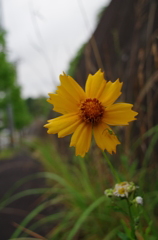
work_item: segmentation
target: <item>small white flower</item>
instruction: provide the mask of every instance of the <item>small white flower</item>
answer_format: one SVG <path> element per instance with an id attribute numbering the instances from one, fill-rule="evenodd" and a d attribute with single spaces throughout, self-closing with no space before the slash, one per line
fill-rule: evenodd
<path id="1" fill-rule="evenodd" d="M 122 182 L 115 185 L 114 190 L 114 196 L 120 197 L 124 197 L 128 198 L 129 194 L 134 191 L 135 191 L 137 187 L 135 186 L 133 182 L 128 182 L 124 181 L 126 182 Z"/>
<path id="2" fill-rule="evenodd" d="M 123 198 L 128 198 L 132 192 L 133 192 L 138 188 L 133 182 L 129 182 L 125 181 L 123 182 L 122 182 L 115 184 L 114 188 L 112 189 L 106 189 L 104 192 L 104 194 L 108 197 L 113 197 L 111 196 Z M 137 203 L 136 200 L 134 200 L 135 204 L 140 204 L 142 203 Z M 139 199 L 138 200 L 139 202 Z"/>
<path id="3" fill-rule="evenodd" d="M 141 196 L 137 196 L 135 199 L 135 203 L 141 205 L 143 205 L 143 198 Z"/>

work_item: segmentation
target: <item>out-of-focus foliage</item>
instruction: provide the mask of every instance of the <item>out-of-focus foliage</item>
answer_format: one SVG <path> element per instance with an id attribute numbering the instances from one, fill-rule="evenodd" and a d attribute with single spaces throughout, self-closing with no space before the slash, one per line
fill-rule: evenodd
<path id="1" fill-rule="evenodd" d="M 47 116 L 50 110 L 50 106 L 47 102 L 45 97 L 33 98 L 30 97 L 25 100 L 29 111 L 33 117 L 37 118 L 38 117 L 43 117 Z"/>
<path id="2" fill-rule="evenodd" d="M 78 51 L 76 55 L 71 61 L 69 65 L 69 68 L 67 72 L 68 74 L 69 75 L 73 77 L 76 69 L 78 65 L 79 61 L 83 54 L 83 52 L 85 48 L 86 44 L 83 44 L 79 50 Z"/>
<path id="3" fill-rule="evenodd" d="M 66 156 L 59 156 L 51 142 L 36 139 L 34 142 L 27 142 L 27 147 L 29 147 L 33 155 L 38 157 L 45 166 L 46 172 L 42 172 L 35 175 L 29 176 L 35 179 L 45 178 L 51 187 L 40 189 L 32 189 L 10 196 L 1 203 L 1 207 L 4 208 L 9 204 L 16 199 L 23 197 L 30 194 L 41 194 L 42 198 L 39 198 L 38 205 L 30 212 L 29 212 L 9 239 L 14 239 L 28 237 L 27 233 L 22 230 L 27 227 L 32 231 L 38 233 L 39 229 L 48 229 L 44 236 L 45 239 L 56 240 L 77 240 L 81 239 L 86 240 L 109 240 L 130 239 L 132 240 L 137 239 L 127 237 L 130 231 L 129 218 L 126 198 L 111 198 L 104 195 L 104 190 L 113 187 L 116 183 L 115 179 L 111 173 L 104 158 L 98 153 L 93 159 L 88 153 L 84 159 L 79 157 L 70 158 Z M 137 240 L 157 240 L 158 233 L 157 224 L 158 181 L 157 169 L 150 164 L 150 156 L 157 141 L 158 125 L 147 132 L 135 142 L 134 146 L 131 146 L 131 151 L 126 155 L 123 149 L 119 148 L 119 160 L 115 161 L 111 155 L 107 156 L 117 171 L 120 181 L 132 181 L 138 186 L 135 197 L 142 196 L 144 200 L 144 205 L 137 208 L 133 206 L 131 209 L 132 214 L 135 218 L 135 225 L 136 235 L 138 236 Z M 134 158 L 136 148 L 142 143 L 143 139 L 147 139 L 151 136 L 151 141 L 144 157 L 144 162 L 142 168 L 138 170 L 139 159 Z M 43 214 L 43 212 L 50 206 L 52 207 L 47 211 L 48 215 Z M 25 181 L 29 181 L 29 177 L 21 180 L 21 182 Z M 58 209 L 54 212 L 51 212 L 51 209 Z M 42 213 L 42 218 L 36 218 Z"/>
<path id="4" fill-rule="evenodd" d="M 100 20 L 104 13 L 107 8 L 105 5 L 104 7 L 102 7 L 97 15 L 97 20 L 99 21 Z"/>
<path id="5" fill-rule="evenodd" d="M 3 122 L 1 128 L 8 127 L 8 124 L 11 118 L 12 123 L 16 129 L 21 129 L 30 123 L 31 119 L 31 116 L 28 111 L 25 101 L 22 99 L 21 94 L 21 90 L 16 81 L 16 68 L 14 64 L 8 61 L 5 46 L 5 32 L 2 30 L 0 30 L 0 97 L 1 121 Z M 10 112 L 10 116 L 8 112 L 8 110 Z"/>
<path id="6" fill-rule="evenodd" d="M 17 129 L 21 129 L 29 123 L 30 123 L 31 119 L 31 115 L 29 114 L 27 106 L 24 99 L 21 98 L 21 92 L 20 87 L 16 86 L 15 86 L 12 88 L 11 97 L 13 104 L 14 121 L 14 123 Z"/>
<path id="7" fill-rule="evenodd" d="M 0 52 L 2 49 L 3 48 L 5 47 L 5 37 L 4 39 L 5 31 L 1 29 L 0 30 Z"/>

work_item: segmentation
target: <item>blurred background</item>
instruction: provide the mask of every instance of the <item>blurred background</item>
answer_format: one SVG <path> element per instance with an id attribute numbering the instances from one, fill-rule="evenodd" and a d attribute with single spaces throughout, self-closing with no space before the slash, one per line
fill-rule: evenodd
<path id="1" fill-rule="evenodd" d="M 55 173 L 68 181 L 73 181 L 66 172 L 64 176 L 63 171 L 69 171 L 70 166 L 74 165 L 74 150 L 69 147 L 69 137 L 59 139 L 55 136 L 48 136 L 43 126 L 47 120 L 56 116 L 51 110 L 52 106 L 46 102 L 48 93 L 54 91 L 59 83 L 59 75 L 64 71 L 73 77 L 83 88 L 89 72 L 93 74 L 100 68 L 105 72 L 105 79 L 115 81 L 118 77 L 123 83 L 123 88 L 120 100 L 134 104 L 134 110 L 139 112 L 137 121 L 124 128 L 118 126 L 115 130 L 122 143 L 113 159 L 118 169 L 120 160 L 127 165 L 119 169 L 128 179 L 133 178 L 138 181 L 141 169 L 150 173 L 151 188 L 147 190 L 156 192 L 157 181 L 153 182 L 158 177 L 156 172 L 158 151 L 157 145 L 158 137 L 158 113 L 157 109 L 158 101 L 158 23 L 157 19 L 158 13 L 158 0 L 152 0 L 60 0 L 56 1 L 48 0 L 0 0 L 0 161 L 0 179 L 1 215 L 0 226 L 1 230 L 0 239 L 4 240 L 12 237 L 19 237 L 22 232 L 39 239 L 76 239 L 118 239 L 113 231 L 111 237 L 105 238 L 109 229 L 101 227 L 105 222 L 100 223 L 101 232 L 96 228 L 96 233 L 88 233 L 89 226 L 71 238 L 61 232 L 67 229 L 71 229 L 72 225 L 64 226 L 60 233 L 58 226 L 61 221 L 60 217 L 52 224 L 47 224 L 39 229 L 34 226 L 35 231 L 28 233 L 28 229 L 38 220 L 42 219 L 50 214 L 57 214 L 65 211 L 65 205 L 69 208 L 71 204 L 59 201 L 55 206 L 44 209 L 43 215 L 38 215 L 36 207 L 45 202 L 57 193 L 44 194 L 50 183 L 49 177 L 42 177 L 37 180 L 35 176 L 26 181 L 27 177 L 48 171 Z M 97 169 L 95 173 L 100 189 L 96 195 L 102 194 L 106 184 L 112 181 L 110 176 L 105 179 L 106 166 L 93 160 L 92 168 L 88 173 L 92 188 L 94 171 L 93 167 Z M 88 156 L 93 159 L 102 159 L 100 152 L 94 145 Z M 32 211 L 36 211 L 36 218 L 28 220 L 21 225 L 22 220 Z M 156 234 L 151 237 L 142 235 L 141 239 L 147 239 L 156 240 Z M 156 200 L 151 211 L 153 219 L 157 216 L 152 213 L 157 209 Z M 132 172 L 128 172 L 128 166 L 127 159 L 133 168 Z M 83 166 L 77 163 L 76 168 L 80 170 L 82 175 Z M 89 195 L 85 200 L 88 206 L 90 200 Z M 19 224 L 24 227 L 17 233 Z M 75 221 L 79 215 L 75 216 L 70 222 Z M 31 189 L 35 189 L 36 195 L 32 194 Z M 84 167 L 88 169 L 88 159 Z M 59 230 L 53 236 L 55 228 Z M 144 178 L 148 179 L 149 175 L 143 175 Z M 60 170 L 57 163 L 62 164 Z M 86 196 L 82 188 L 83 198 Z M 145 183 L 141 180 L 143 189 Z M 115 223 L 111 224 L 115 230 Z M 144 221 L 148 222 L 148 217 Z M 75 205 L 77 210 L 79 206 Z"/>
<path id="2" fill-rule="evenodd" d="M 0 5 L 1 48 L 4 54 L 4 61 L 9 64 L 9 62 L 13 72 L 8 77 L 13 79 L 9 81 L 1 75 L 1 85 L 7 84 L 7 86 L 1 86 L 1 100 L 5 100 L 6 97 L 11 97 L 8 107 L 8 114 L 12 115 L 12 128 L 22 128 L 33 120 L 31 120 L 32 114 L 39 118 L 38 114 L 44 117 L 49 108 L 49 107 L 45 100 L 47 97 L 49 92 L 55 91 L 56 85 L 59 84 L 59 75 L 64 71 L 68 70 L 70 61 L 76 54 L 79 48 L 89 39 L 97 24 L 99 19 L 99 14 L 109 1 L 100 0 L 99 2 L 93 1 L 95 2 L 86 1 L 85 3 L 81 1 L 60 1 L 55 3 L 51 1 L 43 2 L 45 1 L 27 0 L 21 1 L 1 0 Z M 18 95 L 24 100 L 22 106 L 13 103 L 19 99 L 11 99 L 12 94 L 11 83 L 15 88 L 14 98 Z M 39 111 L 44 111 L 46 112 L 36 113 Z M 6 128 L 3 133 L 7 133 Z M 39 106 L 44 103 L 43 107 Z M 19 119 L 20 115 L 23 120 Z M 5 123 L 1 121 L 1 125 Z M 16 111 L 19 109 L 18 114 Z"/>

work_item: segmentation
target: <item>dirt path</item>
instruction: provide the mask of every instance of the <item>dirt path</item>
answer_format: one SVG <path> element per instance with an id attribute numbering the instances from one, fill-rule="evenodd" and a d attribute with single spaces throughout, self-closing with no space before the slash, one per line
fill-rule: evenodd
<path id="1" fill-rule="evenodd" d="M 16 156 L 10 159 L 5 159 L 0 161 L 0 201 L 8 191 L 12 188 L 15 183 L 21 179 L 38 172 L 42 171 L 43 169 L 41 165 L 38 161 L 34 159 L 26 152 L 22 151 Z M 0 211 L 0 240 L 8 240 L 16 228 L 14 222 L 19 224 L 22 220 L 37 204 L 37 200 L 39 197 L 39 195 L 33 195 L 31 196 L 23 197 L 6 206 L 5 208 Z M 23 184 L 17 189 L 13 192 L 16 193 L 25 190 L 33 188 L 42 188 L 46 186 L 46 185 L 43 179 L 35 179 Z"/>

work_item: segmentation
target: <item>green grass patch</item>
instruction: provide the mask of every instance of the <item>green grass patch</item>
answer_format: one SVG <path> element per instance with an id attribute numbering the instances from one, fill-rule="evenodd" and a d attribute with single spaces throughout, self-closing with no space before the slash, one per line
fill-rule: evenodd
<path id="1" fill-rule="evenodd" d="M 71 159 L 67 157 L 60 157 L 50 142 L 44 142 L 39 139 L 27 145 L 32 151 L 33 156 L 37 156 L 45 167 L 45 172 L 38 173 L 23 179 L 14 185 L 12 189 L 1 201 L 1 209 L 6 207 L 10 203 L 27 195 L 38 194 L 42 195 L 42 201 L 25 217 L 11 237 L 11 239 L 26 238 L 32 237 L 23 231 L 23 227 L 35 232 L 46 225 L 50 229 L 44 237 L 47 239 L 58 240 L 77 240 L 81 239 L 86 240 L 107 240 L 132 239 L 130 233 L 130 228 L 127 203 L 125 199 L 112 199 L 105 196 L 103 190 L 114 187 L 116 182 L 103 155 L 100 153 L 97 158 L 91 158 L 87 155 L 85 159 L 78 157 Z M 145 134 L 142 138 L 135 142 L 129 156 L 122 153 L 118 161 L 114 162 L 112 156 L 107 156 L 113 164 L 118 176 L 121 181 L 132 181 L 139 186 L 134 196 L 142 196 L 144 200 L 144 205 L 137 208 L 132 207 L 131 210 L 135 220 L 135 227 L 136 235 L 138 240 L 156 240 L 158 235 L 158 222 L 157 218 L 158 206 L 158 180 L 157 169 L 150 165 L 150 157 L 152 153 L 152 149 L 156 146 L 158 139 L 157 126 Z M 47 188 L 32 189 L 14 194 L 15 189 L 25 182 L 43 177 L 47 182 Z M 138 160 L 133 158 L 135 155 L 134 149 L 138 148 L 138 144 L 142 144 L 142 141 L 150 136 L 150 143 L 143 158 L 145 162 L 140 169 Z M 38 220 L 32 223 L 32 220 L 36 218 L 42 211 L 50 206 L 58 206 L 62 206 L 59 211 L 53 214 L 49 214 Z"/>

